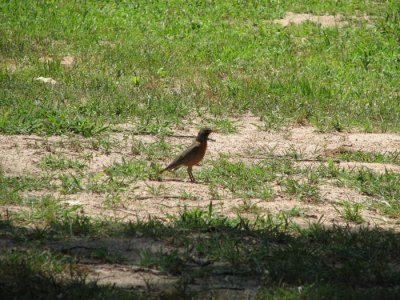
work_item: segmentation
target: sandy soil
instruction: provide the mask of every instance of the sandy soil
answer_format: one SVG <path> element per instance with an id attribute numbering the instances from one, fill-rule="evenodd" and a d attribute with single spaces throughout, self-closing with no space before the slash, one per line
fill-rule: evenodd
<path id="1" fill-rule="evenodd" d="M 295 162 L 299 167 L 317 166 L 322 163 L 315 159 L 335 151 L 342 146 L 350 151 L 357 150 L 385 153 L 400 150 L 400 135 L 392 133 L 374 134 L 355 132 L 339 132 L 321 133 L 311 126 L 291 127 L 272 132 L 261 131 L 262 124 L 258 118 L 249 114 L 234 120 L 239 130 L 233 134 L 213 133 L 205 159 L 201 166 L 194 169 L 194 176 L 199 169 L 223 153 L 235 160 L 241 160 L 248 163 L 273 155 L 285 155 L 293 151 L 300 153 L 303 159 Z M 237 210 L 245 201 L 222 187 L 216 187 L 221 199 L 215 199 L 211 196 L 209 184 L 203 182 L 191 183 L 188 178 L 184 179 L 179 178 L 173 173 L 165 173 L 162 181 L 150 180 L 135 181 L 119 194 L 118 202 L 110 206 L 109 201 L 113 194 L 84 191 L 72 194 L 64 194 L 58 190 L 26 191 L 27 195 L 41 195 L 50 193 L 62 199 L 67 206 L 80 205 L 84 213 L 92 216 L 115 217 L 125 220 L 145 219 L 151 216 L 168 222 L 168 215 L 178 214 L 185 208 L 207 208 L 212 200 L 215 213 L 235 217 Z M 38 163 L 42 157 L 50 153 L 60 153 L 68 157 L 82 159 L 83 153 L 91 153 L 91 158 L 86 160 L 88 167 L 83 170 L 83 176 L 87 178 L 89 174 L 101 174 L 105 167 L 117 161 L 141 158 L 146 159 L 145 155 L 132 153 L 131 148 L 132 144 L 139 141 L 146 143 L 157 141 L 155 137 L 147 135 L 131 135 L 132 124 L 122 124 L 118 131 L 109 137 L 114 146 L 107 150 L 98 149 L 92 146 L 92 140 L 79 137 L 58 136 L 44 137 L 32 135 L 0 135 L 0 165 L 7 176 L 33 176 L 57 174 L 57 171 L 47 171 L 39 167 Z M 247 201 L 247 205 L 254 205 L 258 214 L 276 214 L 296 208 L 300 213 L 292 219 L 301 226 L 306 226 L 311 223 L 321 222 L 327 226 L 335 224 L 347 225 L 337 209 L 343 200 L 365 204 L 360 213 L 365 221 L 362 225 L 349 222 L 349 226 L 375 226 L 400 230 L 399 222 L 373 209 L 368 209 L 370 201 L 380 201 L 360 193 L 357 189 L 346 187 L 339 187 L 330 182 L 322 182 L 318 187 L 321 197 L 318 202 L 302 201 L 283 192 L 283 187 L 273 183 L 274 196 L 271 200 L 251 199 Z M 135 267 L 119 264 L 97 264 L 89 260 L 80 262 L 89 272 L 88 280 L 97 280 L 101 283 L 111 283 L 123 287 L 145 292 L 149 285 L 158 287 L 166 296 L 178 294 L 180 289 L 178 277 L 168 276 L 155 270 Z M 65 252 L 72 255 L 76 252 L 89 251 L 94 248 L 101 248 L 132 261 L 139 259 L 140 250 L 147 249 L 154 251 L 168 251 L 168 244 L 156 240 L 135 238 L 136 239 L 78 240 L 49 243 L 48 247 Z M 253 279 L 232 278 L 216 271 L 212 276 L 212 281 L 216 289 L 225 290 L 225 295 L 235 290 L 235 295 L 246 297 L 256 291 L 255 283 Z M 195 123 L 182 126 L 175 130 L 172 136 L 167 137 L 167 142 L 182 147 L 190 144 L 200 126 Z M 340 162 L 340 166 L 347 168 L 367 168 L 377 172 L 388 170 L 399 173 L 400 166 L 395 164 Z M 206 291 L 209 283 L 205 280 L 189 284 L 191 291 Z M 1 206 L 0 212 L 27 209 L 14 206 Z M 9 240 L 0 238 L 0 249 L 11 245 Z M 182 197 L 184 192 L 193 196 L 189 200 Z M 161 163 L 166 164 L 174 155 L 173 153 Z M 248 212 L 241 215 L 251 218 L 255 216 Z M 66 174 L 77 172 L 67 169 Z M 154 195 L 154 190 L 161 191 Z"/>
<path id="2" fill-rule="evenodd" d="M 355 133 L 319 133 L 315 128 L 308 126 L 287 128 L 277 132 L 269 132 L 258 130 L 261 126 L 259 119 L 251 115 L 246 115 L 234 121 L 239 126 L 236 134 L 213 133 L 203 165 L 223 154 L 229 155 L 232 159 L 250 162 L 272 155 L 284 155 L 296 150 L 305 159 L 295 162 L 300 166 L 318 165 L 322 163 L 313 159 L 319 156 L 325 156 L 330 150 L 345 147 L 349 150 L 360 150 L 386 153 L 400 150 L 400 135 L 389 133 L 381 134 Z M 144 218 L 150 216 L 163 218 L 170 213 L 177 214 L 185 207 L 207 207 L 212 199 L 218 212 L 227 215 L 236 215 L 235 209 L 245 200 L 236 197 L 229 191 L 219 187 L 218 192 L 221 197 L 218 201 L 211 198 L 209 184 L 202 182 L 192 183 L 187 179 L 179 179 L 172 173 L 166 173 L 161 182 L 154 180 L 136 181 L 120 194 L 121 203 L 111 209 L 105 203 L 109 194 L 86 191 L 64 195 L 57 191 L 51 193 L 62 198 L 70 205 L 81 205 L 86 213 L 96 215 L 113 216 L 117 215 L 123 218 Z M 102 174 L 104 167 L 125 159 L 146 158 L 132 153 L 131 146 L 134 141 L 151 142 L 156 138 L 148 135 L 131 135 L 129 126 L 125 125 L 120 128 L 122 132 L 115 133 L 109 138 L 117 145 L 108 151 L 90 149 L 90 140 L 76 137 L 49 137 L 14 135 L 0 135 L 0 164 L 7 175 L 16 176 L 36 175 L 53 173 L 42 169 L 37 164 L 43 156 L 50 153 L 59 153 L 72 158 L 81 158 L 82 153 L 93 153 L 84 174 Z M 277 186 L 274 197 L 269 202 L 258 199 L 248 200 L 257 204 L 260 214 L 279 212 L 295 206 L 303 208 L 305 215 L 313 215 L 317 218 L 323 215 L 327 223 L 345 223 L 332 206 L 326 204 L 344 200 L 368 202 L 368 198 L 356 190 L 327 183 L 319 187 L 322 197 L 319 203 L 302 202 L 283 193 L 282 188 Z M 173 135 L 167 138 L 167 142 L 182 146 L 189 145 L 199 129 L 194 124 L 175 131 Z M 340 162 L 340 166 L 347 168 L 367 168 L 377 172 L 393 171 L 400 172 L 400 165 L 385 163 Z M 363 209 L 363 216 L 369 224 L 376 224 L 382 226 L 392 226 L 375 212 Z M 26 192 L 33 195 L 46 194 L 49 190 Z M 181 196 L 184 192 L 193 196 L 193 199 L 183 199 Z M 163 191 L 158 195 L 154 195 L 153 189 Z M 202 166 L 194 168 L 195 177 L 197 170 Z M 165 158 L 165 164 L 172 158 Z M 67 170 L 66 174 L 76 172 Z"/>

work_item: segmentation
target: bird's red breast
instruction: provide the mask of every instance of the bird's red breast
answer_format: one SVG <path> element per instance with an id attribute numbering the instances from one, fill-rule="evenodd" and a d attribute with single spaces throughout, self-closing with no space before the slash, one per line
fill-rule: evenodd
<path id="1" fill-rule="evenodd" d="M 198 144 L 196 148 L 195 155 L 193 155 L 193 158 L 187 161 L 185 165 L 190 166 L 197 165 L 204 157 L 206 152 L 207 146 L 207 141 L 205 141 L 200 143 L 198 142 L 197 142 Z"/>

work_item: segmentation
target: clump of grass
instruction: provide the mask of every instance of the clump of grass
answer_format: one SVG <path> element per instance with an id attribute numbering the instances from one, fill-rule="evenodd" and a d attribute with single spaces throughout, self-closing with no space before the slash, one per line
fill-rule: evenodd
<path id="1" fill-rule="evenodd" d="M 234 123 L 235 122 L 225 118 L 218 118 L 216 119 L 206 119 L 207 126 L 218 132 L 229 134 L 236 133 L 238 129 L 237 128 Z"/>
<path id="2" fill-rule="evenodd" d="M 92 192 L 101 193 L 107 192 L 113 194 L 117 194 L 121 191 L 127 188 L 132 181 L 125 176 L 113 176 L 111 173 L 108 177 L 104 172 L 96 172 L 98 173 L 90 174 L 86 188 Z"/>
<path id="3" fill-rule="evenodd" d="M 347 177 L 351 184 L 359 188 L 359 189 L 363 194 L 379 198 L 374 203 L 380 210 L 393 216 L 400 216 L 400 174 L 395 173 L 387 170 L 381 174 L 375 173 L 369 170 L 359 170 L 359 171 L 350 173 Z"/>
<path id="4" fill-rule="evenodd" d="M 21 195 L 21 191 L 27 191 L 49 189 L 53 188 L 50 182 L 50 177 L 38 176 L 37 177 L 31 176 L 6 176 L 4 172 L 0 168 L 0 191 L 1 189 L 0 198 L 0 204 L 19 204 L 24 205 L 24 199 L 26 198 Z"/>
<path id="5" fill-rule="evenodd" d="M 137 180 L 145 179 L 148 178 L 152 171 L 150 167 L 146 161 L 133 159 L 127 161 L 123 158 L 121 162 L 115 162 L 111 165 L 104 168 L 104 172 L 109 176 L 115 177 L 116 176 L 128 176 Z"/>
<path id="6" fill-rule="evenodd" d="M 300 208 L 296 206 L 289 208 L 291 209 L 280 211 L 287 216 L 292 217 L 299 217 L 303 215 L 304 213 L 303 209 Z"/>
<path id="7" fill-rule="evenodd" d="M 62 193 L 67 194 L 73 194 L 84 190 L 84 188 L 81 175 L 65 174 L 61 174 L 58 178 L 61 182 L 60 189 Z"/>
<path id="8" fill-rule="evenodd" d="M 238 214 L 244 214 L 242 213 L 253 214 L 258 214 L 261 212 L 261 208 L 255 203 L 250 200 L 246 199 L 244 199 L 241 204 L 238 205 L 232 208 L 232 211 Z"/>
<path id="9" fill-rule="evenodd" d="M 221 156 L 217 161 L 213 162 L 213 168 L 206 171 L 202 171 L 201 175 L 205 180 L 214 184 L 218 184 L 230 190 L 233 194 L 248 198 L 256 198 L 267 199 L 272 196 L 272 189 L 268 186 L 267 181 L 271 181 L 275 175 L 268 172 L 268 168 L 262 163 L 248 165 L 242 162 L 232 162 L 227 159 L 227 157 Z"/>
<path id="10" fill-rule="evenodd" d="M 42 158 L 39 162 L 39 166 L 43 168 L 54 170 L 76 169 L 80 170 L 86 167 L 86 164 L 81 162 L 81 161 L 69 158 L 63 155 L 59 155 L 49 154 L 42 157 Z"/>
<path id="11" fill-rule="evenodd" d="M 318 188 L 314 183 L 307 181 L 302 182 L 298 180 L 291 178 L 285 178 L 287 179 L 283 182 L 285 187 L 285 192 L 292 195 L 295 195 L 298 199 L 303 200 L 318 201 L 320 200 L 320 196 Z"/>
<path id="12" fill-rule="evenodd" d="M 180 198 L 184 199 L 185 200 L 197 200 L 199 197 L 190 192 L 184 191 L 180 194 Z"/>
<path id="13" fill-rule="evenodd" d="M 358 150 L 359 151 L 352 151 L 344 153 L 340 153 L 337 157 L 342 160 L 349 161 L 371 162 L 372 163 L 389 163 L 400 164 L 400 151 L 388 152 L 384 153 L 372 152 L 366 152 Z"/>
<path id="14" fill-rule="evenodd" d="M 142 155 L 146 156 L 146 159 L 151 160 L 164 158 L 168 156 L 174 150 L 172 145 L 166 142 L 164 138 L 161 138 L 159 141 L 151 143 L 145 143 L 139 140 L 133 140 L 131 148 L 131 152 L 135 155 Z"/>
<path id="15" fill-rule="evenodd" d="M 343 201 L 342 204 L 342 210 L 338 209 L 336 206 L 333 206 L 336 211 L 341 215 L 341 217 L 347 221 L 356 222 L 354 223 L 360 224 L 364 222 L 364 220 L 361 214 L 361 208 L 363 207 L 362 204 L 349 201 Z"/>
<path id="16" fill-rule="evenodd" d="M 108 193 L 104 202 L 103 203 L 104 207 L 107 208 L 115 209 L 121 205 L 122 200 L 121 196 L 119 192 L 113 192 L 115 191 Z"/>
<path id="17" fill-rule="evenodd" d="M 151 195 L 158 196 L 162 196 L 167 194 L 167 193 L 171 188 L 163 184 L 157 184 L 151 185 L 153 184 L 147 184 L 146 182 L 146 186 L 148 191 Z"/>

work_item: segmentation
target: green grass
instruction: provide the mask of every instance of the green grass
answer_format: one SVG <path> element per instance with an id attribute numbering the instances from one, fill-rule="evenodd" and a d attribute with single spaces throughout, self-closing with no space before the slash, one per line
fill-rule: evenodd
<path id="1" fill-rule="evenodd" d="M 362 206 L 363 208 L 362 204 L 358 203 L 354 203 L 350 201 L 343 201 L 342 204 L 343 208 L 341 210 L 334 206 L 335 210 L 341 215 L 343 219 L 360 224 L 364 222 L 364 220 L 360 213 Z"/>
<path id="2" fill-rule="evenodd" d="M 270 159 L 262 160 L 256 163 L 248 164 L 241 161 L 236 162 L 231 160 L 225 155 L 221 155 L 218 159 L 212 162 L 212 168 L 202 170 L 200 174 L 201 179 L 214 185 L 220 185 L 230 190 L 235 195 L 246 198 L 260 198 L 266 200 L 273 196 L 273 192 L 268 183 L 274 180 L 283 173 L 284 174 L 290 174 L 298 172 L 293 165 L 293 163 L 286 159 Z"/>
<path id="3" fill-rule="evenodd" d="M 80 191 L 84 191 L 84 188 L 82 180 L 83 177 L 80 175 L 67 174 L 63 174 L 58 177 L 61 183 L 59 188 L 62 193 L 67 194 L 74 194 Z"/>
<path id="4" fill-rule="evenodd" d="M 7 176 L 0 168 L 0 204 L 18 204 L 23 205 L 26 199 L 21 193 L 22 191 L 31 190 L 29 191 L 38 190 L 51 189 L 50 179 L 48 177 L 40 176 L 36 177 L 32 176 L 21 176 L 23 177 L 15 176 Z"/>
<path id="5" fill-rule="evenodd" d="M 147 160 L 151 160 L 160 159 L 167 157 L 170 153 L 175 151 L 175 147 L 168 143 L 162 138 L 160 140 L 155 142 L 149 143 L 145 143 L 139 140 L 133 140 L 131 147 L 131 150 L 132 154 L 137 155 L 141 155 L 145 156 Z"/>
<path id="6" fill-rule="evenodd" d="M 39 166 L 46 169 L 56 170 L 75 169 L 82 169 L 86 167 L 86 164 L 83 163 L 79 160 L 68 158 L 63 155 L 59 155 L 49 154 L 42 157 L 42 158 L 39 162 Z"/>
<path id="7" fill-rule="evenodd" d="M 371 152 L 365 152 L 361 151 L 357 150 L 359 151 L 348 151 L 344 153 L 340 153 L 337 157 L 341 160 L 348 161 L 357 161 L 375 163 L 391 163 L 400 165 L 400 153 L 399 151 L 383 153 Z"/>
<path id="8" fill-rule="evenodd" d="M 147 179 L 152 172 L 151 168 L 146 161 L 133 159 L 128 161 L 127 162 L 124 158 L 121 163 L 115 161 L 112 165 L 105 167 L 104 171 L 107 175 L 111 177 L 116 176 L 129 176 L 130 178 L 139 179 Z"/>
<path id="9" fill-rule="evenodd" d="M 344 185 L 357 188 L 364 195 L 372 197 L 372 207 L 378 208 L 382 212 L 394 217 L 398 217 L 400 213 L 400 175 L 391 171 L 386 170 L 384 173 L 376 173 L 369 169 L 347 170 L 338 166 L 328 159 L 328 165 L 322 165 L 317 168 L 316 173 L 323 178 L 328 178 L 332 180 L 337 184 L 342 186 Z"/>
<path id="10" fill-rule="evenodd" d="M 382 211 L 394 217 L 398 217 L 400 214 L 400 174 L 395 173 L 388 171 L 382 174 L 377 174 L 368 170 L 366 171 L 362 170 L 352 175 L 350 177 L 351 182 L 364 194 L 375 198 L 373 205 L 377 207 Z"/>
<path id="11" fill-rule="evenodd" d="M 0 102 L 0 131 L 8 133 L 41 133 L 54 134 L 75 133 L 91 137 L 109 129 L 110 125 L 121 122 L 134 121 L 136 132 L 163 134 L 170 132 L 172 127 L 192 113 L 204 118 L 212 114 L 216 128 L 227 133 L 235 130 L 224 117 L 250 110 L 264 120 L 266 129 L 300 118 L 324 130 L 341 130 L 355 126 L 367 131 L 400 131 L 397 89 L 399 82 L 399 70 L 397 66 L 399 27 L 399 3 L 395 1 L 378 2 L 374 1 L 322 1 L 301 0 L 282 3 L 278 1 L 245 3 L 241 2 L 218 1 L 212 5 L 202 2 L 191 3 L 175 0 L 166 2 L 92 1 L 77 3 L 68 1 L 46 2 L 4 2 L 0 4 L 2 40 L 0 44 Z M 282 17 L 286 11 L 307 12 L 318 14 L 343 14 L 349 23 L 341 28 L 319 26 L 310 22 L 284 27 L 271 23 L 273 19 Z M 55 86 L 50 86 L 34 80 L 37 76 L 52 77 L 58 82 Z M 60 63 L 65 55 L 73 55 L 76 61 L 68 67 Z M 364 13 L 370 16 L 372 24 L 350 18 Z M 49 56 L 53 61 L 41 59 Z"/>
<path id="12" fill-rule="evenodd" d="M 301 182 L 298 180 L 291 178 L 286 178 L 284 185 L 286 188 L 285 192 L 291 195 L 295 195 L 298 199 L 303 200 L 318 201 L 320 197 L 318 189 L 316 185 L 307 181 L 303 182 Z"/>

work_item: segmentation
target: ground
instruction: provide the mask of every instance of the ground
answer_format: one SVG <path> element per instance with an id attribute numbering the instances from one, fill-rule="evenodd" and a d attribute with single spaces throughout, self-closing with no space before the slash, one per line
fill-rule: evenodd
<path id="1" fill-rule="evenodd" d="M 87 1 L 17 1 L 0 3 L 0 176 L 0 299 L 11 299 L 200 299 L 207 298 L 218 299 L 400 299 L 400 263 L 400 142 L 399 3 L 395 1 L 314 1 L 310 0 L 278 1 Z M 205 158 L 193 171 L 196 181 L 191 183 L 185 169 L 160 174 L 161 170 L 189 145 L 201 127 L 213 128 Z"/>
<path id="2" fill-rule="evenodd" d="M 150 219 L 171 222 L 171 216 L 178 215 L 187 209 L 198 209 L 207 210 L 212 202 L 214 213 L 220 216 L 234 217 L 238 215 L 251 219 L 261 216 L 287 214 L 291 221 L 305 228 L 314 223 L 330 227 L 334 225 L 377 228 L 398 231 L 400 225 L 397 216 L 383 213 L 373 202 L 385 200 L 378 196 L 372 196 L 362 192 L 359 187 L 339 184 L 333 179 L 316 180 L 314 194 L 303 196 L 295 191 L 290 193 L 280 174 L 268 183 L 272 192 L 265 198 L 250 196 L 244 197 L 228 187 L 204 178 L 202 169 L 219 168 L 214 163 L 224 157 L 233 162 L 251 165 L 267 159 L 288 159 L 297 170 L 315 170 L 330 163 L 339 169 L 355 172 L 362 170 L 379 174 L 387 172 L 400 173 L 399 163 L 346 161 L 336 157 L 344 153 L 379 153 L 387 155 L 400 150 L 400 135 L 392 133 L 320 132 L 311 126 L 292 125 L 277 131 L 264 131 L 258 117 L 249 114 L 231 120 L 237 130 L 229 134 L 218 132 L 212 133 L 206 157 L 194 173 L 198 180 L 192 184 L 185 171 L 177 173 L 150 174 L 145 178 L 130 181 L 130 176 L 125 176 L 126 186 L 112 190 L 96 191 L 90 189 L 90 178 L 98 177 L 98 181 L 107 176 L 105 169 L 128 162 L 152 160 L 161 165 L 167 164 L 181 148 L 190 144 L 200 125 L 193 122 L 180 126 L 169 136 L 164 137 L 167 143 L 177 147 L 162 156 L 131 150 L 140 143 L 147 146 L 158 141 L 156 136 L 132 134 L 130 123 L 115 127 L 115 132 L 106 137 L 112 146 L 106 149 L 93 149 L 91 140 L 76 136 L 0 135 L 0 159 L 5 175 L 17 177 L 50 177 L 49 187 L 44 186 L 36 190 L 27 188 L 23 194 L 27 198 L 51 195 L 59 199 L 65 210 L 78 205 L 81 214 L 97 218 L 114 218 L 125 222 Z M 90 256 L 78 263 L 84 265 L 89 279 L 97 280 L 99 284 L 115 284 L 120 287 L 146 291 L 149 285 L 156 290 L 175 295 L 180 277 L 145 267 L 133 267 L 115 262 L 99 263 L 98 258 L 90 258 L 92 251 L 103 251 L 106 256 L 115 256 L 131 262 L 140 261 L 144 251 L 167 252 L 174 249 L 167 240 L 142 237 L 125 238 L 71 239 L 46 243 L 46 247 L 77 256 Z M 226 294 L 231 289 L 240 291 L 241 298 L 244 294 L 255 295 L 258 288 L 255 278 L 244 279 L 236 274 L 229 275 L 222 263 L 220 270 L 215 265 L 210 277 L 187 284 L 191 292 L 206 292 L 211 281 L 214 290 L 222 289 Z M 50 153 L 64 160 L 84 161 L 86 165 L 80 169 L 68 168 L 52 169 L 41 164 Z M 79 176 L 81 182 L 78 189 L 66 189 L 58 178 L 63 174 Z M 32 208 L 13 205 L 1 205 L 2 214 L 11 214 Z M 349 206 L 349 214 L 354 206 L 354 218 L 345 214 L 346 202 Z M 304 175 L 295 171 L 293 177 L 304 181 Z M 267 183 L 261 181 L 256 183 L 261 186 Z"/>

